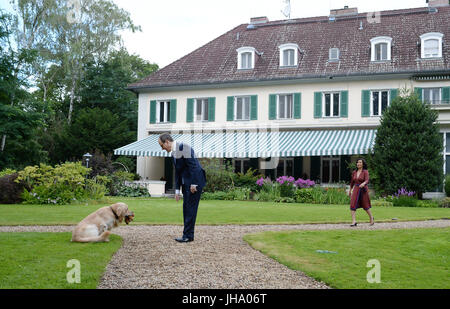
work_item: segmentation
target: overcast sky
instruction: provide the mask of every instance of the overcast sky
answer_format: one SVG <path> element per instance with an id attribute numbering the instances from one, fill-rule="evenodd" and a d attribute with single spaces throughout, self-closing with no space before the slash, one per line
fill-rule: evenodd
<path id="1" fill-rule="evenodd" d="M 248 23 L 251 17 L 267 16 L 270 21 L 286 19 L 281 12 L 284 6 L 284 0 L 112 0 L 120 7 L 129 12 L 134 23 L 142 27 L 142 32 L 134 33 L 126 32 L 122 34 L 126 46 L 130 53 L 136 54 L 162 68 L 214 39 L 241 24 Z M 426 0 L 291 0 L 291 18 L 322 16 L 328 16 L 331 9 L 342 8 L 346 5 L 350 7 L 357 7 L 359 12 L 371 12 L 396 9 L 420 7 L 427 7 Z M 10 0 L 0 0 L 0 8 L 7 8 Z"/>

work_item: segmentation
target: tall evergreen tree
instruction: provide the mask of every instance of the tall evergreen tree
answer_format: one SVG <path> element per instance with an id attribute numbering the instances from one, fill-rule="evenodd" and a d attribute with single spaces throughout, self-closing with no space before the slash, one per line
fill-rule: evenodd
<path id="1" fill-rule="evenodd" d="M 416 192 L 421 199 L 424 192 L 431 191 L 441 185 L 443 180 L 443 158 L 441 153 L 443 149 L 443 140 L 439 133 L 438 116 L 437 111 L 431 109 L 429 105 L 421 102 L 417 96 L 404 91 L 403 95 L 394 99 L 390 107 L 383 113 L 373 149 L 373 156 L 371 161 L 373 170 L 377 179 L 376 190 L 383 193 L 392 194 L 402 187 Z"/>

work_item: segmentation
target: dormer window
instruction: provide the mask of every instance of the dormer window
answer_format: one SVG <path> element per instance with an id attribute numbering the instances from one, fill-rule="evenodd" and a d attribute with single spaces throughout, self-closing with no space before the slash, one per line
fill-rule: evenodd
<path id="1" fill-rule="evenodd" d="M 390 61 L 391 59 L 391 50 L 392 38 L 388 37 L 378 37 L 371 39 L 371 61 Z"/>
<path id="2" fill-rule="evenodd" d="M 421 40 L 421 58 L 438 58 L 442 57 L 442 42 L 443 34 L 441 33 L 428 33 L 420 36 Z"/>
<path id="3" fill-rule="evenodd" d="M 252 69 L 254 68 L 255 58 L 255 48 L 251 47 L 242 47 L 236 50 L 238 54 L 238 69 L 243 70 L 247 70 Z"/>
<path id="4" fill-rule="evenodd" d="M 329 61 L 339 61 L 340 52 L 338 48 L 330 48 L 329 53 Z"/>
<path id="5" fill-rule="evenodd" d="M 293 43 L 288 43 L 290 44 L 284 44 L 279 46 L 280 54 L 280 67 L 288 67 L 297 66 L 298 64 L 298 53 L 299 47 L 298 45 Z"/>

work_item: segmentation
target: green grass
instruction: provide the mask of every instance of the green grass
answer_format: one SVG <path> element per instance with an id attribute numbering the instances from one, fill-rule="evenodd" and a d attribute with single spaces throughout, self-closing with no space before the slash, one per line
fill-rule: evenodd
<path id="1" fill-rule="evenodd" d="M 122 239 L 116 235 L 110 235 L 110 243 L 71 243 L 71 233 L 17 233 L 0 233 L 0 289 L 95 289 L 112 255 L 121 247 Z M 76 259 L 80 261 L 81 282 L 70 284 L 67 280 L 67 274 L 73 267 L 67 267 L 67 262 L 72 259 Z"/>
<path id="2" fill-rule="evenodd" d="M 353 230 L 267 232 L 263 233 L 247 235 L 244 238 L 251 246 L 292 269 L 299 270 L 312 277 L 325 283 L 333 288 L 348 289 L 450 289 L 450 249 L 449 242 L 450 228 L 430 229 L 380 230 L 373 231 Z M 381 283 L 368 283 L 367 274 L 372 268 L 367 267 L 367 262 L 372 259 L 377 259 L 380 263 Z M 337 254 L 316 253 L 316 250 L 325 250 L 337 252 Z"/>
<path id="3" fill-rule="evenodd" d="M 348 205 L 330 205 L 294 204 L 247 201 L 218 201 L 202 200 L 199 206 L 197 224 L 217 225 L 230 224 L 290 224 L 313 223 L 347 223 L 351 222 L 350 210 Z M 0 225 L 72 225 L 76 224 L 89 214 L 101 207 L 120 201 L 127 203 L 136 216 L 132 224 L 182 224 L 182 201 L 177 202 L 172 199 L 144 198 L 111 198 L 109 202 L 91 205 L 66 205 L 62 206 L 40 205 L 0 205 Z M 372 209 L 376 222 L 386 221 L 391 222 L 394 217 L 400 221 L 450 218 L 450 208 L 419 208 L 397 207 L 383 207 L 379 206 Z M 369 218 L 363 210 L 357 210 L 357 222 L 368 222 Z"/>

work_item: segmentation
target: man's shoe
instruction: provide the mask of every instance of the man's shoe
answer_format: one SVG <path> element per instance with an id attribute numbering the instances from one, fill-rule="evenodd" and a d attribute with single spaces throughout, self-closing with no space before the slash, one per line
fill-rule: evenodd
<path id="1" fill-rule="evenodd" d="M 193 238 L 182 237 L 180 238 L 175 238 L 176 241 L 179 242 L 183 243 L 190 242 L 194 240 Z"/>

